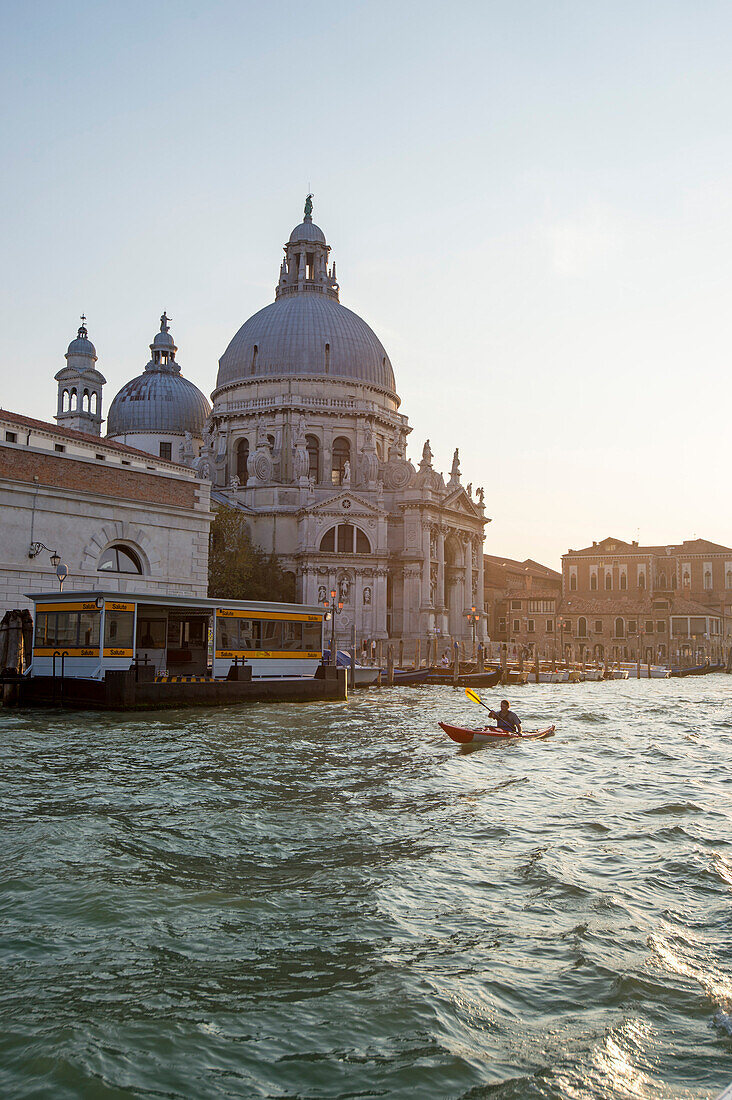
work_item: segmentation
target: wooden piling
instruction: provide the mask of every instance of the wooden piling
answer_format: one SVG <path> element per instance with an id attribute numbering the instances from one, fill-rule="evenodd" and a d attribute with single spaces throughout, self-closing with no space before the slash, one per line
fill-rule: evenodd
<path id="1" fill-rule="evenodd" d="M 421 638 L 417 637 L 415 643 L 415 653 L 413 667 L 416 670 L 420 668 L 420 639 Z"/>
<path id="2" fill-rule="evenodd" d="M 453 649 L 454 656 L 453 665 L 453 685 L 456 686 L 458 681 L 460 664 L 459 655 L 459 647 L 457 642 L 453 642 Z"/>
<path id="3" fill-rule="evenodd" d="M 404 668 L 404 643 L 403 638 L 400 638 L 399 645 L 399 652 L 398 665 L 399 669 Z"/>
<path id="4" fill-rule="evenodd" d="M 387 648 L 387 686 L 393 686 L 394 682 L 394 664 L 393 647 L 390 643 Z"/>

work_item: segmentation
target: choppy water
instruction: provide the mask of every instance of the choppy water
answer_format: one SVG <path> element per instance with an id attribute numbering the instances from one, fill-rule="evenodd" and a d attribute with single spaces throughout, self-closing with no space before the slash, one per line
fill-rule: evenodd
<path id="1" fill-rule="evenodd" d="M 0 974 L 0 1097 L 315 1097 L 536 1098 L 715 1097 L 732 1079 L 732 677 L 712 676 L 695 680 L 532 686 L 514 691 L 512 701 L 528 727 L 556 720 L 555 739 L 461 751 L 436 728 L 437 718 L 475 721 L 481 714 L 458 690 L 412 688 L 355 694 L 348 703 L 112 716 L 2 711 Z"/>

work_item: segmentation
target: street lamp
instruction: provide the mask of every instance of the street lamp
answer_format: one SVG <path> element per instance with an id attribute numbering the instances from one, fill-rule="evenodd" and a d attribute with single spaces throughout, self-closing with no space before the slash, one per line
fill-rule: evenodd
<path id="1" fill-rule="evenodd" d="M 472 629 L 472 636 L 473 654 L 475 657 L 476 637 L 476 629 L 481 617 L 476 611 L 476 607 L 473 605 L 467 616 L 468 621 Z"/>
<path id="2" fill-rule="evenodd" d="M 326 619 L 330 616 L 331 624 L 330 663 L 335 666 L 337 662 L 335 648 L 335 616 L 343 610 L 343 601 L 337 601 L 337 591 L 333 588 L 330 592 L 331 601 L 330 605 L 327 600 L 323 601 L 323 605 L 326 609 Z"/>
<path id="3" fill-rule="evenodd" d="M 48 552 L 50 563 L 55 570 L 59 582 L 60 590 L 63 590 L 63 584 L 67 577 L 69 572 L 68 567 L 61 562 L 61 557 L 56 550 L 52 550 L 39 541 L 34 541 L 29 545 L 28 556 L 30 559 L 34 559 L 43 551 Z"/>

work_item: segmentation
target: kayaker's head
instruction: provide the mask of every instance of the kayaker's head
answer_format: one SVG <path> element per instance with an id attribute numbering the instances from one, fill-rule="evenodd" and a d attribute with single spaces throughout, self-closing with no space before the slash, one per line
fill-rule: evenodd
<path id="1" fill-rule="evenodd" d="M 504 699 L 503 701 L 502 699 L 500 705 L 501 711 L 507 711 L 511 708 L 510 707 L 509 701 Z"/>

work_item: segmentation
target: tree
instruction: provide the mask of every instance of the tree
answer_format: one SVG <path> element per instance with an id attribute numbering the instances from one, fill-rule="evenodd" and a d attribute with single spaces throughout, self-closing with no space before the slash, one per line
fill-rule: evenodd
<path id="1" fill-rule="evenodd" d="M 294 575 L 283 570 L 275 552 L 268 555 L 253 544 L 245 515 L 238 510 L 228 507 L 219 507 L 211 526 L 209 552 L 209 597 L 243 600 L 259 600 L 281 602 L 295 602 Z"/>

